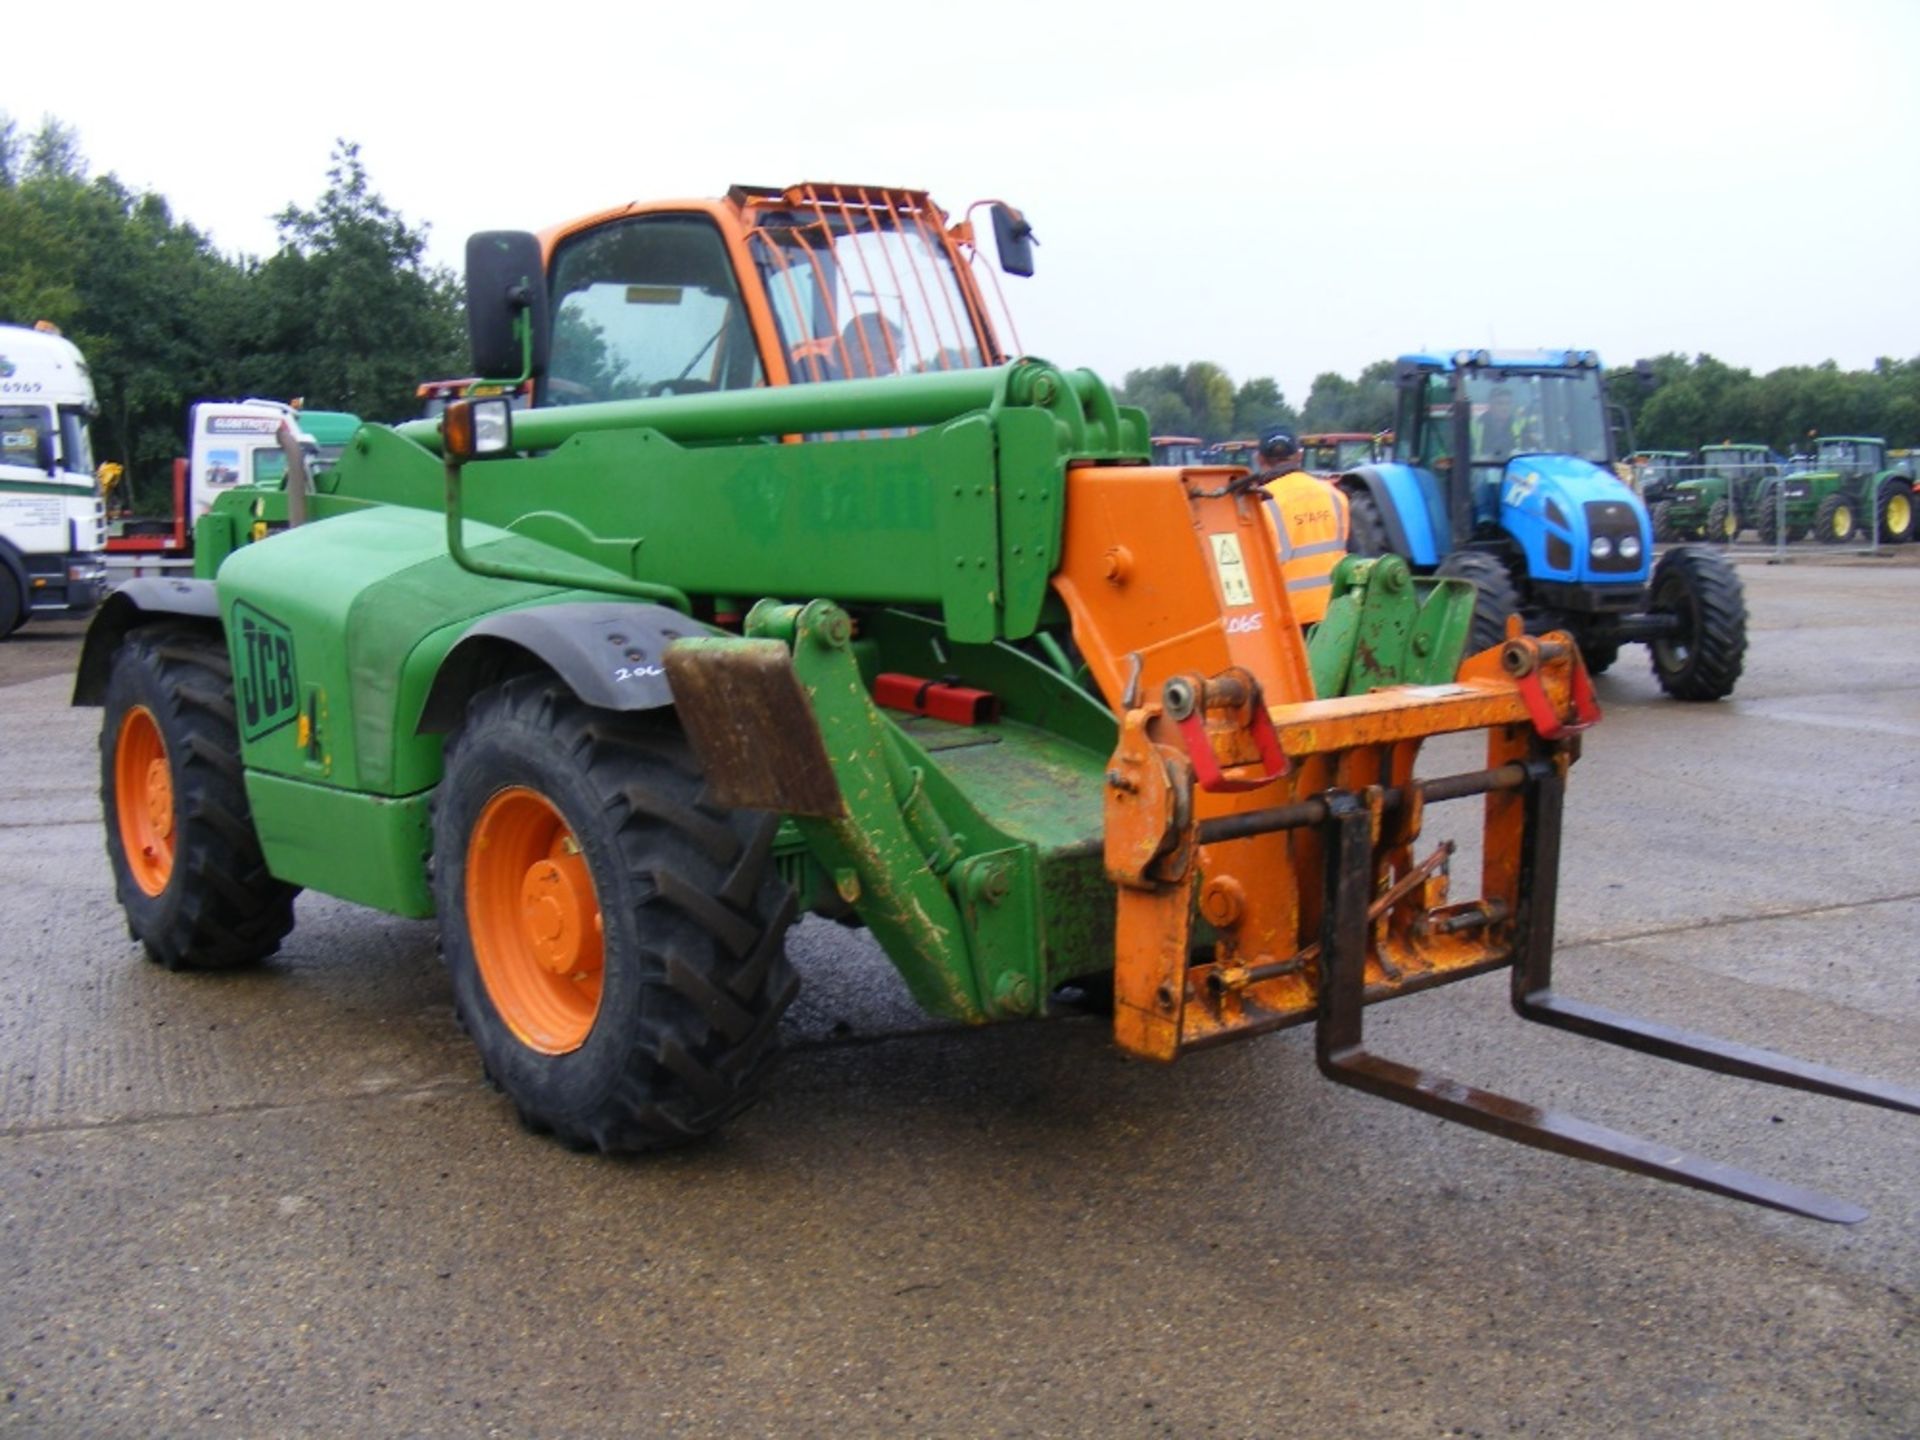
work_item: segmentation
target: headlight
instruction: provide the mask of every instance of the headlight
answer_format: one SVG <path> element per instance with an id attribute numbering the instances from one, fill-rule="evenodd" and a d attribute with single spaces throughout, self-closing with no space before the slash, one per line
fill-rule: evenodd
<path id="1" fill-rule="evenodd" d="M 1590 543 L 1589 552 L 1591 557 L 1596 561 L 1606 560 L 1613 552 L 1613 541 L 1607 536 L 1596 536 Z"/>
<path id="2" fill-rule="evenodd" d="M 1618 553 L 1622 559 L 1630 562 L 1638 559 L 1642 550 L 1641 542 L 1637 536 L 1629 535 L 1622 538 L 1618 545 Z"/>

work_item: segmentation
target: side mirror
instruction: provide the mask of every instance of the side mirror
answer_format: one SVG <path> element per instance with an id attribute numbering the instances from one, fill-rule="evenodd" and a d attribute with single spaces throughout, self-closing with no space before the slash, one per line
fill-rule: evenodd
<path id="1" fill-rule="evenodd" d="M 550 333 L 548 298 L 539 241 L 528 232 L 494 231 L 471 235 L 466 250 L 466 305 L 474 371 L 479 378 L 516 380 L 545 375 Z"/>
<path id="2" fill-rule="evenodd" d="M 1034 273 L 1033 250 L 1037 242 L 1034 238 L 1032 228 L 1020 213 L 1004 203 L 995 202 L 991 208 L 996 243 L 1000 266 L 1008 274 L 1021 277 L 1031 277 Z"/>
<path id="3" fill-rule="evenodd" d="M 53 431 L 43 429 L 36 431 L 35 455 L 37 467 L 50 475 L 56 475 L 58 469 Z"/>

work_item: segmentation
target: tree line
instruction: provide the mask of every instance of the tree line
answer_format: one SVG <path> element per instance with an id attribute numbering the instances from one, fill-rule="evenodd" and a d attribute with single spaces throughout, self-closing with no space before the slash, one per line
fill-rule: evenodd
<path id="1" fill-rule="evenodd" d="M 112 174 L 91 176 L 74 130 L 51 118 L 30 134 L 0 113 L 0 321 L 27 325 L 47 320 L 80 348 L 92 373 L 100 409 L 92 428 L 97 458 L 124 466 L 135 509 L 165 509 L 172 457 L 184 448 L 188 405 L 205 398 L 300 397 L 309 408 L 342 410 L 390 421 L 414 414 L 419 380 L 466 373 L 464 322 L 457 277 L 424 261 L 427 227 L 411 225 L 373 189 L 357 146 L 342 140 L 333 149 L 326 189 L 309 208 L 290 202 L 274 217 L 279 248 L 267 258 L 221 254 L 203 232 L 174 216 L 164 196 L 132 189 Z"/>
<path id="2" fill-rule="evenodd" d="M 80 347 L 92 370 L 101 409 L 93 433 L 97 455 L 125 467 L 136 508 L 163 508 L 171 460 L 184 444 L 187 406 L 195 400 L 260 395 L 392 421 L 415 413 L 418 381 L 466 372 L 460 285 L 451 271 L 425 263 L 427 225 L 412 225 L 374 190 L 356 144 L 336 142 L 324 192 L 307 208 L 290 201 L 275 217 L 278 248 L 266 258 L 222 253 L 158 194 L 133 190 L 111 173 L 92 177 L 73 129 L 51 118 L 29 134 L 0 112 L 0 322 L 54 324 Z M 1608 372 L 1611 395 L 1627 412 L 1639 448 L 1688 450 L 1727 439 L 1765 443 L 1784 453 L 1805 449 L 1811 434 L 1880 434 L 1896 446 L 1920 444 L 1920 360 L 1879 359 L 1869 371 L 1842 371 L 1833 363 L 1787 367 L 1759 376 L 1711 357 L 1670 354 Z M 1235 382 L 1223 366 L 1204 360 L 1128 371 L 1118 397 L 1147 411 L 1154 433 L 1194 435 L 1209 442 L 1255 435 L 1276 424 L 1302 431 L 1380 431 L 1394 424 L 1394 361 L 1383 358 L 1353 377 L 1323 371 L 1297 409 L 1269 375 Z"/>
<path id="3" fill-rule="evenodd" d="M 1870 369 L 1843 371 L 1834 363 L 1783 367 L 1759 376 L 1709 356 L 1664 355 L 1607 371 L 1608 391 L 1630 420 L 1632 448 L 1692 451 L 1703 445 L 1731 441 L 1767 444 L 1784 455 L 1806 450 L 1816 434 L 1883 436 L 1894 447 L 1920 445 L 1920 360 L 1878 359 Z M 1195 435 L 1207 441 L 1256 437 L 1266 425 L 1287 424 L 1302 433 L 1379 432 L 1395 424 L 1395 360 L 1382 358 L 1351 379 L 1332 371 L 1318 374 L 1297 413 L 1271 379 L 1262 377 L 1236 387 L 1222 366 L 1204 361 L 1128 371 L 1119 393 L 1122 401 L 1146 408 L 1154 434 Z"/>

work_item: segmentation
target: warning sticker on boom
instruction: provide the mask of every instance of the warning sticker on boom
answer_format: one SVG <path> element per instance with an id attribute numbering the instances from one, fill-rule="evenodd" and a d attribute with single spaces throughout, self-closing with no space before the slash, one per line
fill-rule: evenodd
<path id="1" fill-rule="evenodd" d="M 1224 601 L 1228 607 L 1250 606 L 1255 600 L 1237 535 L 1228 532 L 1209 535 Z"/>

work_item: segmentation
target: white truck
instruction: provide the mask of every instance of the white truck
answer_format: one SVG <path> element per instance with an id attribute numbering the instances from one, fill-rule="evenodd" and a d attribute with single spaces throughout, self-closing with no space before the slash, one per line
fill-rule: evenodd
<path id="1" fill-rule="evenodd" d="M 113 586 L 139 576 L 188 572 L 192 563 L 192 528 L 221 492 L 239 484 L 283 484 L 289 464 L 280 436 L 289 427 L 312 472 L 322 468 L 322 455 L 316 440 L 302 428 L 300 412 L 276 400 L 202 401 L 191 406 L 188 457 L 174 460 L 172 513 L 161 518 L 137 518 L 117 523 L 106 543 L 108 569 Z"/>
<path id="2" fill-rule="evenodd" d="M 0 638 L 10 634 L 31 617 L 82 615 L 92 610 L 104 594 L 104 508 L 98 488 L 87 427 L 96 405 L 88 369 L 77 347 L 49 328 L 0 325 Z"/>

